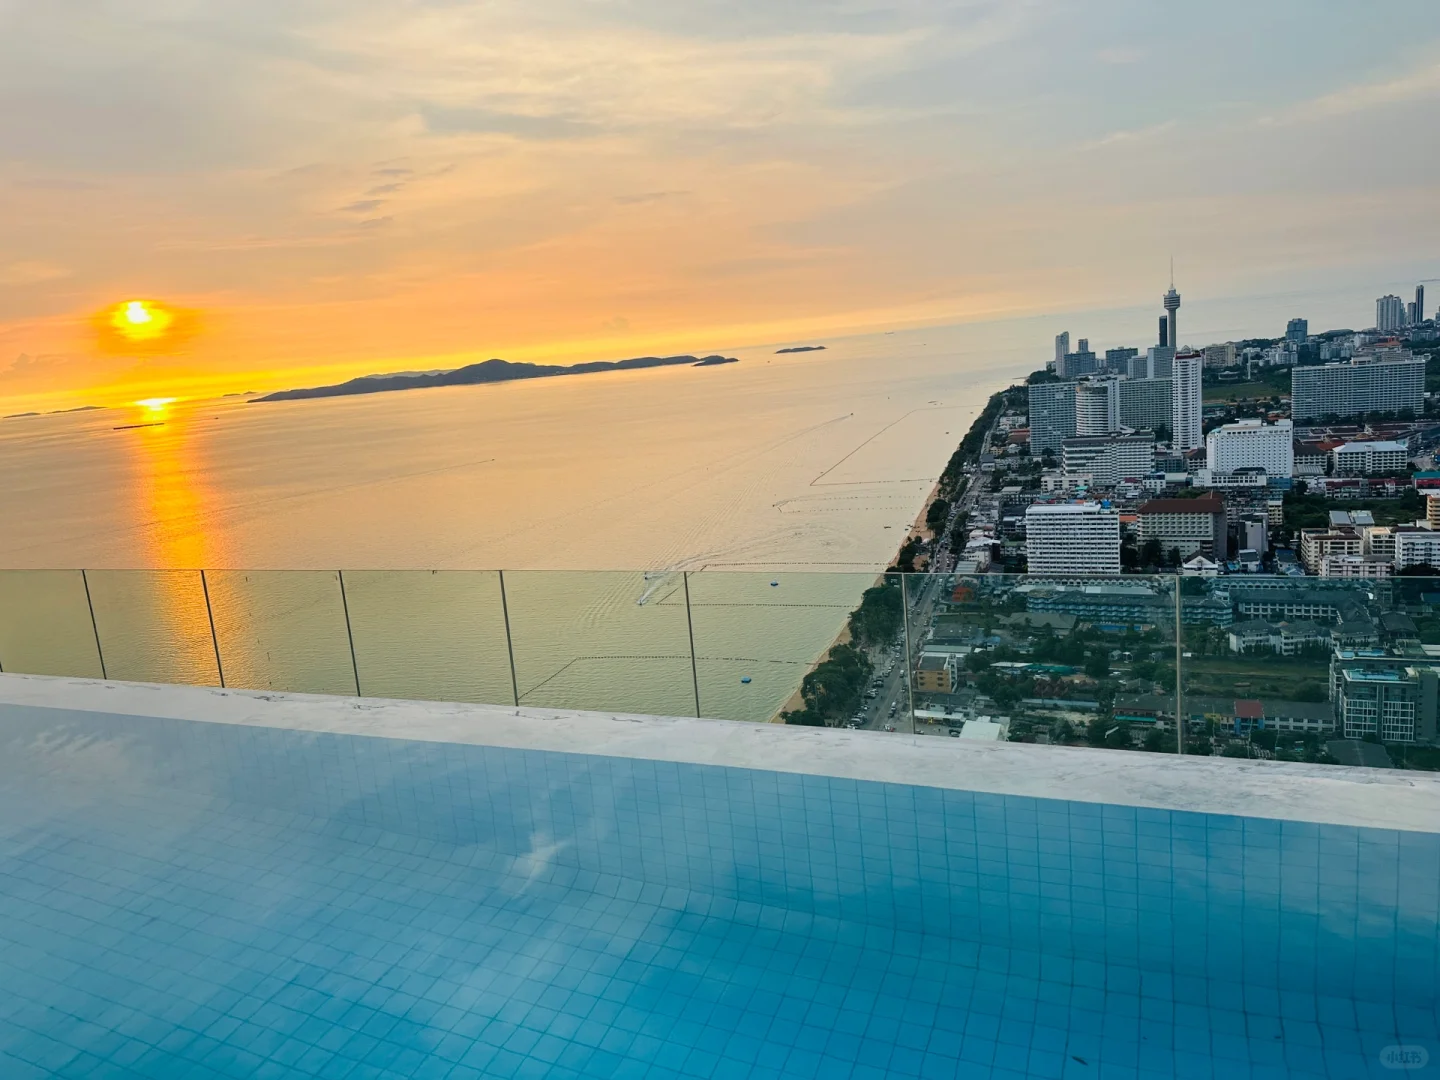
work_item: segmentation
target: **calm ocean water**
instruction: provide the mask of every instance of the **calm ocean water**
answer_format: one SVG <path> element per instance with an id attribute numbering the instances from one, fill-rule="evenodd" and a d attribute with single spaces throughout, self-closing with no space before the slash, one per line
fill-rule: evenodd
<path id="1" fill-rule="evenodd" d="M 115 429 L 147 419 L 136 408 L 0 421 L 0 569 L 89 567 L 88 595 L 77 575 L 0 574 L 0 663 L 6 670 L 96 675 L 126 678 L 210 682 L 259 688 L 353 692 L 357 665 L 364 693 L 536 704 L 693 713 L 696 681 L 704 715 L 765 719 L 790 695 L 810 663 L 831 643 L 859 594 L 891 559 L 945 463 L 990 393 L 1044 364 L 1061 327 L 1097 346 L 1148 341 L 1154 313 L 1144 309 L 877 334 L 825 342 L 826 351 L 777 356 L 774 346 L 726 351 L 739 365 L 642 371 L 322 400 L 250 405 L 238 399 L 173 406 L 161 426 Z M 1189 321 L 1199 341 L 1273 331 L 1298 306 L 1285 300 L 1213 306 Z M 506 569 L 516 673 L 513 687 L 494 575 L 392 571 L 484 571 Z M 138 568 L 248 571 L 211 575 L 209 584 L 221 659 L 217 664 L 198 574 L 104 572 Z M 353 662 L 335 570 L 345 569 L 355 653 Z M 679 570 L 693 570 L 692 625 L 686 625 Z M 307 570 L 310 574 L 260 575 L 255 570 Z"/>

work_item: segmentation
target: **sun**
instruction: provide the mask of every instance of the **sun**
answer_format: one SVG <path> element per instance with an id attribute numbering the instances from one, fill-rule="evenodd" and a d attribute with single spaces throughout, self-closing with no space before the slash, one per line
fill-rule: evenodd
<path id="1" fill-rule="evenodd" d="M 179 399 L 172 397 L 155 397 L 145 399 L 137 400 L 134 404 L 150 412 L 162 412 L 171 404 Z"/>
<path id="2" fill-rule="evenodd" d="M 175 314 L 160 304 L 146 300 L 128 300 L 117 305 L 110 311 L 109 326 L 126 340 L 135 343 L 148 343 L 160 341 L 169 333 L 175 322 Z"/>

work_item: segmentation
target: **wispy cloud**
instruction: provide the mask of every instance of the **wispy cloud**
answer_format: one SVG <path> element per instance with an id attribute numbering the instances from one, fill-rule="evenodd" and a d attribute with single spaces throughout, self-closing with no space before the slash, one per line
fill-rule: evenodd
<path id="1" fill-rule="evenodd" d="M 1262 124 L 1310 121 L 1353 114 L 1393 105 L 1440 97 L 1440 62 L 1415 70 L 1396 78 L 1355 84 L 1298 104 L 1280 112 L 1262 117 Z"/>

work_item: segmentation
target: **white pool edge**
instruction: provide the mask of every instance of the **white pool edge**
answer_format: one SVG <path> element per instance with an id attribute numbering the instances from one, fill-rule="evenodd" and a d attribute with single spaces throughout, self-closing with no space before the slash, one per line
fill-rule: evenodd
<path id="1" fill-rule="evenodd" d="M 0 726 L 10 705 L 410 740 L 481 745 L 724 766 L 1031 797 L 1411 831 L 1440 832 L 1440 774 L 1005 743 L 983 744 L 937 737 L 586 711 L 350 698 L 8 674 L 0 675 Z"/>

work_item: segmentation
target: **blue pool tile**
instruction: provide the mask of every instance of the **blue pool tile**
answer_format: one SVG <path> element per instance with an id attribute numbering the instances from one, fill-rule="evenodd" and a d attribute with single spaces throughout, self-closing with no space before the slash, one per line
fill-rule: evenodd
<path id="1" fill-rule="evenodd" d="M 1374 1075 L 1379 1051 L 1401 1039 L 1435 1039 L 1440 946 L 1440 844 L 1435 836 L 1038 800 L 644 761 L 19 710 L 0 717 L 0 927 L 0 1067 L 1 1075 L 428 1077 L 734 1076 L 1223 1077 Z M 129 766 L 98 785 L 62 747 L 102 747 Z"/>

